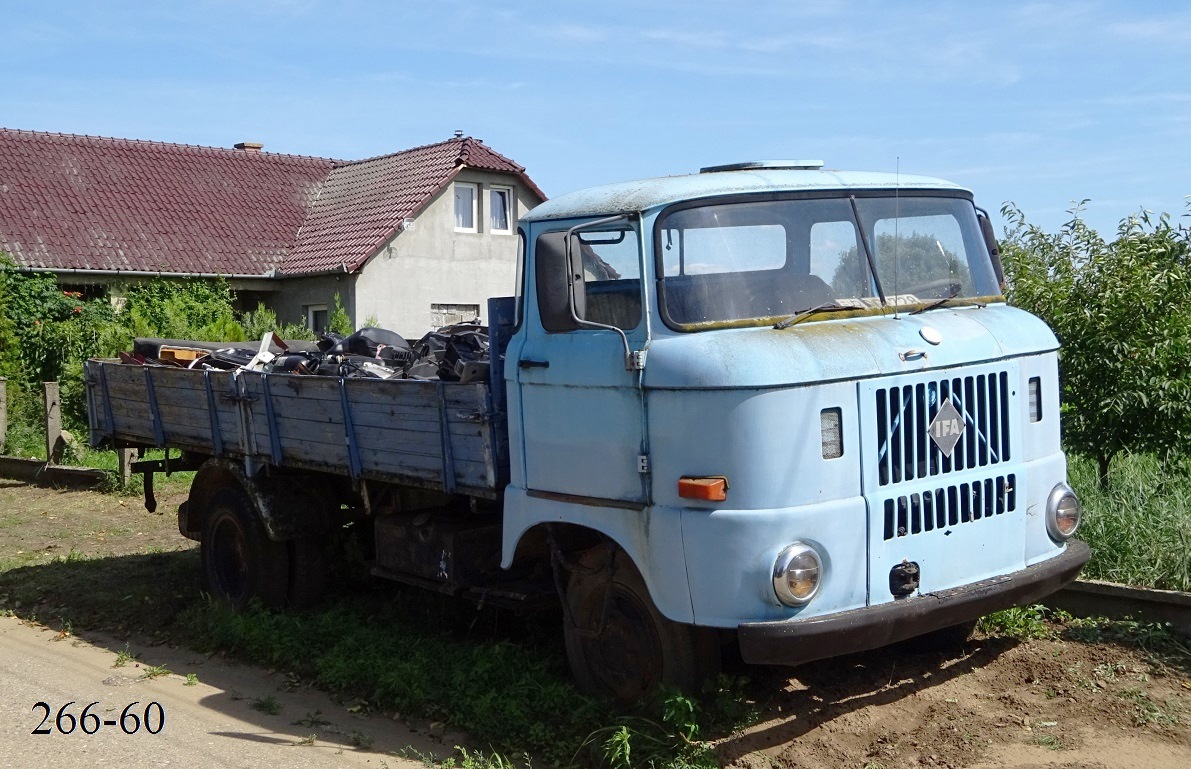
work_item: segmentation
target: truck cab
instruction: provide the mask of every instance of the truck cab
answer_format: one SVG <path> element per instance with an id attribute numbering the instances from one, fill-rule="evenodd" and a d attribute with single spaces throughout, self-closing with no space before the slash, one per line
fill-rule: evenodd
<path id="1" fill-rule="evenodd" d="M 584 688 L 628 700 L 665 682 L 689 686 L 717 665 L 719 643 L 738 641 L 746 663 L 799 664 L 967 624 L 989 611 L 1038 600 L 1074 578 L 1090 553 L 1073 538 L 1081 516 L 1060 445 L 1057 339 L 1040 319 L 1006 304 L 992 227 L 968 190 L 940 179 L 824 170 L 817 160 L 715 166 L 694 174 L 592 188 L 550 200 L 523 217 L 516 319 L 505 357 L 510 466 L 503 511 L 503 566 L 511 567 L 545 536 L 561 573 L 567 645 L 573 671 Z"/>

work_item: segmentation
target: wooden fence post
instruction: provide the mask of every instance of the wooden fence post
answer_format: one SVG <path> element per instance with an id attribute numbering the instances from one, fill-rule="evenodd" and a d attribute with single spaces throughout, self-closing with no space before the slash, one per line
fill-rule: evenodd
<path id="1" fill-rule="evenodd" d="M 117 449 L 119 474 L 120 481 L 122 486 L 127 486 L 131 477 L 131 466 L 134 456 L 134 449 L 126 448 Z"/>
<path id="2" fill-rule="evenodd" d="M 7 428 L 7 410 L 6 387 L 6 379 L 0 376 L 0 448 L 6 443 Z"/>
<path id="3" fill-rule="evenodd" d="M 62 460 L 64 445 L 62 433 L 58 382 L 44 382 L 45 397 L 46 459 L 48 464 L 59 464 Z"/>

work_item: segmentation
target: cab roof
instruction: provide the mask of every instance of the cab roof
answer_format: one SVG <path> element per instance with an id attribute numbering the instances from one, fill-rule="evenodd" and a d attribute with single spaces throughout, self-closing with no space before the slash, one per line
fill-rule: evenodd
<path id="1" fill-rule="evenodd" d="M 529 222 L 584 216 L 605 216 L 646 211 L 680 201 L 710 197 L 752 193 L 876 189 L 968 191 L 954 183 L 936 178 L 885 173 L 810 169 L 785 169 L 757 168 L 748 170 L 708 171 L 695 174 L 663 177 L 603 185 L 575 191 L 549 200 L 534 208 L 520 219 Z"/>

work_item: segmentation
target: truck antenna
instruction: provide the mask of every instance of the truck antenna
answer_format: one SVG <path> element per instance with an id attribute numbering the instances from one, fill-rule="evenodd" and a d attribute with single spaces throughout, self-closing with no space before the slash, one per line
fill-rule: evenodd
<path id="1" fill-rule="evenodd" d="M 893 293 L 894 319 L 898 319 L 898 309 L 900 301 L 899 284 L 899 251 L 900 241 L 898 228 L 900 212 L 900 155 L 895 158 L 895 206 L 893 255 L 894 289 Z"/>

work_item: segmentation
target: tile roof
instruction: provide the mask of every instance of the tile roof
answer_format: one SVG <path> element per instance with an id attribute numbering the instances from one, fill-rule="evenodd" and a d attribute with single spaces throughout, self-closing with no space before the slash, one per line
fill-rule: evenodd
<path id="1" fill-rule="evenodd" d="M 0 248 L 24 267 L 245 275 L 262 275 L 279 265 L 316 192 L 335 162 L 327 159 L 144 141 L 0 129 Z"/>
<path id="2" fill-rule="evenodd" d="M 465 166 L 513 174 L 544 199 L 520 166 L 474 139 L 464 137 L 367 160 L 348 163 L 322 158 L 145 141 L 0 129 L 0 251 L 10 254 L 21 267 L 35 268 L 236 275 L 296 274 L 359 267 L 396 231 L 402 220 L 415 214 Z"/>
<path id="3" fill-rule="evenodd" d="M 397 232 L 403 220 L 414 216 L 464 168 L 501 172 L 519 176 L 526 185 L 544 201 L 545 196 L 525 174 L 525 169 L 472 137 L 462 137 L 370 159 L 339 164 L 332 170 L 299 233 L 293 248 L 285 257 L 282 267 L 284 273 L 304 273 L 341 269 L 356 270 L 386 241 Z"/>

